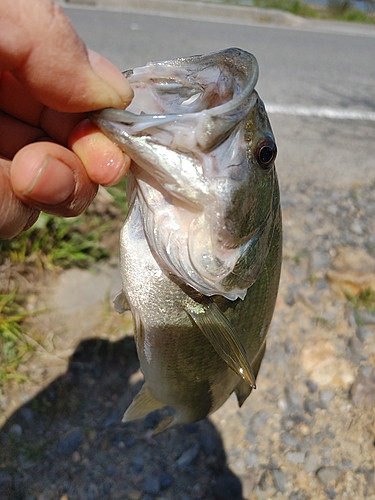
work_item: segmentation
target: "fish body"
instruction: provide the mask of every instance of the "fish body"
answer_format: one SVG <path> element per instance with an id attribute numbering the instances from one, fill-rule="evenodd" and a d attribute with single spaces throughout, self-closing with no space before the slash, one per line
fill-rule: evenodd
<path id="1" fill-rule="evenodd" d="M 149 64 L 125 73 L 134 90 L 135 98 L 127 111 L 105 110 L 93 115 L 93 121 L 133 159 L 127 185 L 129 212 L 120 235 L 120 261 L 123 290 L 115 299 L 115 307 L 120 312 L 129 307 L 133 315 L 137 350 L 146 382 L 123 416 L 125 421 L 141 418 L 157 408 L 170 405 L 176 412 L 159 430 L 171 425 L 197 421 L 218 409 L 235 390 L 240 406 L 255 386 L 255 381 L 265 349 L 265 342 L 277 295 L 281 262 L 281 220 L 278 182 L 274 165 L 276 145 L 263 103 L 254 89 L 259 69 L 253 55 L 239 49 L 228 49 L 217 53 Z"/>

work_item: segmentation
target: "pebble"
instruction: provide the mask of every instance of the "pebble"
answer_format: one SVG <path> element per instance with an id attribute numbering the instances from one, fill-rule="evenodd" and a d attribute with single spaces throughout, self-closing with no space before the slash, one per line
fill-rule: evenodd
<path id="1" fill-rule="evenodd" d="M 173 481 L 173 477 L 167 472 L 162 472 L 159 476 L 159 481 L 160 489 L 166 489 L 170 487 L 172 485 Z"/>
<path id="2" fill-rule="evenodd" d="M 326 390 L 321 390 L 319 396 L 321 402 L 324 406 L 328 406 L 332 400 L 334 396 L 334 394 L 332 391 Z"/>
<path id="3" fill-rule="evenodd" d="M 341 474 L 341 472 L 337 467 L 333 466 L 328 466 L 326 467 L 322 467 L 317 470 L 317 476 L 321 483 L 325 485 L 329 485 L 331 483 L 335 482 Z"/>
<path id="4" fill-rule="evenodd" d="M 310 415 L 313 415 L 315 411 L 315 404 L 312 400 L 306 399 L 304 402 L 303 407 L 306 412 Z"/>
<path id="5" fill-rule="evenodd" d="M 140 456 L 136 456 L 133 461 L 133 464 L 132 464 L 135 471 L 136 472 L 142 472 L 144 468 L 143 462 L 143 458 Z"/>
<path id="6" fill-rule="evenodd" d="M 328 498 L 330 499 L 334 499 L 336 497 L 336 493 L 335 490 L 331 489 L 332 488 L 327 488 L 325 491 L 327 495 Z"/>
<path id="7" fill-rule="evenodd" d="M 21 437 L 23 433 L 23 429 L 22 429 L 21 425 L 17 424 L 13 424 L 10 428 L 8 432 L 12 435 L 14 436 Z"/>
<path id="8" fill-rule="evenodd" d="M 142 492 L 138 490 L 132 490 L 127 493 L 128 500 L 140 500 L 142 497 Z"/>
<path id="9" fill-rule="evenodd" d="M 19 410 L 19 411 L 25 421 L 29 424 L 30 424 L 33 422 L 34 418 L 34 413 L 31 409 L 27 407 L 24 407 Z"/>
<path id="10" fill-rule="evenodd" d="M 246 451 L 245 454 L 245 463 L 246 467 L 254 467 L 259 461 L 259 457 L 257 453 L 249 451 Z"/>
<path id="11" fill-rule="evenodd" d="M 291 462 L 296 464 L 300 464 L 304 462 L 305 454 L 306 453 L 298 452 L 294 452 L 290 451 L 286 453 L 286 456 L 287 460 Z"/>
<path id="12" fill-rule="evenodd" d="M 357 310 L 355 311 L 356 321 L 359 326 L 366 325 L 375 325 L 375 312 L 371 312 L 364 310 Z"/>
<path id="13" fill-rule="evenodd" d="M 364 406 L 375 407 L 375 380 L 361 376 L 359 376 L 354 383 L 350 391 L 350 395 L 352 400 L 356 406 Z"/>
<path id="14" fill-rule="evenodd" d="M 304 466 L 306 473 L 318 471 L 317 470 L 320 464 L 320 460 L 319 456 L 313 453 L 307 452 L 305 456 L 304 462 Z"/>
<path id="15" fill-rule="evenodd" d="M 183 452 L 180 456 L 176 461 L 176 465 L 179 467 L 185 467 L 191 464 L 197 457 L 199 453 L 200 448 L 200 444 L 196 442 L 193 446 Z"/>
<path id="16" fill-rule="evenodd" d="M 370 329 L 363 326 L 358 326 L 356 329 L 356 334 L 358 338 L 361 342 L 364 342 L 369 339 L 373 337 L 374 337 L 374 332 Z"/>
<path id="17" fill-rule="evenodd" d="M 354 382 L 354 375 L 353 370 L 349 362 L 344 358 L 339 356 L 335 345 L 331 340 L 323 339 L 317 339 L 312 342 L 306 342 L 301 353 L 301 362 L 303 367 L 306 371 L 311 379 L 320 386 L 335 386 L 341 388 L 347 388 Z"/>
<path id="18" fill-rule="evenodd" d="M 83 440 L 83 432 L 81 428 L 75 427 L 64 434 L 60 440 L 57 446 L 57 452 L 62 455 L 66 456 L 71 455 L 78 449 L 81 444 Z"/>
<path id="19" fill-rule="evenodd" d="M 354 363 L 358 365 L 362 362 L 361 361 L 366 359 L 366 356 L 363 355 L 363 345 L 361 341 L 356 337 L 354 337 L 348 340 L 348 347 L 351 354 L 351 358 Z"/>
<path id="20" fill-rule="evenodd" d="M 318 388 L 319 388 L 318 384 L 311 380 L 307 380 L 306 382 L 306 386 L 307 386 L 310 393 L 314 393 L 317 392 Z"/>
<path id="21" fill-rule="evenodd" d="M 160 487 L 159 478 L 155 476 L 150 476 L 145 479 L 143 487 L 144 492 L 151 495 L 155 496 L 159 493 Z"/>
<path id="22" fill-rule="evenodd" d="M 281 434 L 281 438 L 283 442 L 286 446 L 295 447 L 298 445 L 299 441 L 289 433 L 284 432 Z"/>
<path id="23" fill-rule="evenodd" d="M 252 428 L 255 432 L 259 431 L 262 426 L 266 423 L 268 418 L 269 418 L 268 412 L 264 410 L 262 410 L 257 412 L 253 415 L 251 419 L 250 424 Z"/>
<path id="24" fill-rule="evenodd" d="M 276 489 L 282 493 L 286 492 L 286 476 L 284 472 L 279 469 L 273 469 L 272 472 L 274 484 Z"/>

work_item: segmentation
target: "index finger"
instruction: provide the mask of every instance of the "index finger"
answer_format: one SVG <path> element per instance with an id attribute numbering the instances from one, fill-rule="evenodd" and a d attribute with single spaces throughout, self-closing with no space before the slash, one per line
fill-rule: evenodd
<path id="1" fill-rule="evenodd" d="M 61 9 L 51 0 L 0 0 L 0 25 L 1 29 L 0 46 L 0 70 L 8 69 L 18 80 L 25 85 L 34 97 L 43 104 L 58 111 L 73 112 L 81 112 L 109 107 L 124 108 L 132 99 L 132 89 L 126 80 L 111 63 L 95 53 L 89 55 L 84 44 Z"/>

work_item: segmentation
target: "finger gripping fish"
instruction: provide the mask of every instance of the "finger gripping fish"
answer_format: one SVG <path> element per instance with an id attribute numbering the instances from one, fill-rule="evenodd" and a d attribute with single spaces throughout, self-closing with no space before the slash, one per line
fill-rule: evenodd
<path id="1" fill-rule="evenodd" d="M 139 418 L 158 408 L 169 406 L 175 409 L 174 416 L 160 426 L 158 430 L 177 424 L 197 421 L 218 409 L 235 390 L 240 407 L 252 390 L 264 354 L 266 334 L 272 317 L 278 288 L 281 262 L 281 221 L 278 182 L 275 167 L 276 145 L 263 103 L 254 89 L 258 76 L 258 66 L 254 56 L 240 49 L 232 48 L 215 53 L 151 63 L 124 73 L 134 91 L 134 98 L 127 110 L 108 109 L 92 114 L 92 120 L 133 160 L 127 183 L 129 212 L 120 235 L 120 255 L 123 289 L 114 301 L 119 313 L 130 307 L 133 316 L 137 349 L 146 382 L 125 413 L 124 422 Z"/>

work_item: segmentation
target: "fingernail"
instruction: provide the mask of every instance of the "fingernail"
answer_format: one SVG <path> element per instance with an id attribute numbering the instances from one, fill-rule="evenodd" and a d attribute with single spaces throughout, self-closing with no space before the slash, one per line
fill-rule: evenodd
<path id="1" fill-rule="evenodd" d="M 75 178 L 73 172 L 66 164 L 59 160 L 48 155 L 36 174 L 31 181 L 28 188 L 22 192 L 23 195 L 38 202 L 50 205 L 58 205 L 67 200 L 75 188 Z"/>
<path id="2" fill-rule="evenodd" d="M 107 84 L 118 93 L 122 101 L 125 106 L 129 104 L 133 97 L 133 91 L 130 85 L 120 71 L 109 61 L 94 51 L 88 49 L 88 54 L 91 65 L 96 74 Z"/>

